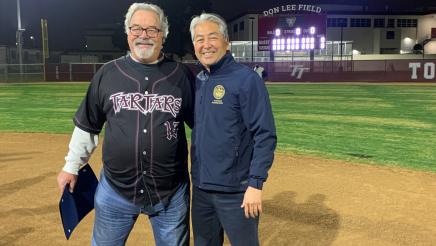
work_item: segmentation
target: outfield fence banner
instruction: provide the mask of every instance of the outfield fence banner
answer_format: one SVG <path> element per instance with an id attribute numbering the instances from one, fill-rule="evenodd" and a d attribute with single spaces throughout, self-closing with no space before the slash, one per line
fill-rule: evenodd
<path id="1" fill-rule="evenodd" d="M 436 59 L 421 59 L 419 60 L 364 60 L 322 61 L 292 61 L 270 62 L 242 62 L 253 69 L 255 65 L 261 65 L 264 69 L 264 80 L 271 82 L 436 82 Z M 86 64 L 80 63 L 73 63 L 69 64 L 26 64 L 22 64 L 24 73 L 20 75 L 20 70 L 19 65 L 0 65 L 0 82 L 11 82 L 22 81 L 31 82 L 44 80 L 44 66 L 45 68 L 45 77 L 46 81 L 90 81 L 92 77 L 103 64 L 101 63 L 92 63 Z M 185 63 L 193 72 L 198 72 L 199 67 L 193 63 Z"/>
<path id="2" fill-rule="evenodd" d="M 272 82 L 436 82 L 436 78 L 435 74 L 436 60 L 424 60 L 376 60 L 366 61 L 362 60 L 350 61 L 306 61 L 284 62 L 245 63 L 244 64 L 253 68 L 256 64 L 263 67 L 265 72 L 265 80 Z"/>

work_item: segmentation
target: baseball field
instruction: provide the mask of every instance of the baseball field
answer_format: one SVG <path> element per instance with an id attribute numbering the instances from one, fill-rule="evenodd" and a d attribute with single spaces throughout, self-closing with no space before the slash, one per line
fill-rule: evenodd
<path id="1" fill-rule="evenodd" d="M 436 245 L 436 84 L 276 84 L 268 85 L 278 134 L 278 146 L 274 163 L 264 190 L 264 213 L 261 217 L 260 238 L 263 245 Z M 0 84 L 0 246 L 13 245 L 89 245 L 92 229 L 93 213 L 89 214 L 74 232 L 70 240 L 66 242 L 60 222 L 58 207 L 59 193 L 56 183 L 56 176 L 62 167 L 73 125 L 71 118 L 86 92 L 87 83 L 55 83 L 29 84 Z M 141 216 L 126 245 L 152 245 L 152 235 L 146 216 Z M 100 146 L 90 162 L 97 173 L 102 168 Z"/>

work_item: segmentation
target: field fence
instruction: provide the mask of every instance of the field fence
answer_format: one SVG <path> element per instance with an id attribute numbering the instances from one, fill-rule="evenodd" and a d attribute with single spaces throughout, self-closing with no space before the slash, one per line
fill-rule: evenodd
<path id="1" fill-rule="evenodd" d="M 242 62 L 253 69 L 255 65 L 261 65 L 264 69 L 264 79 L 271 82 L 436 82 L 436 59 L 430 59 L 412 60 L 359 60 L 329 61 L 303 61 L 259 62 Z M 21 65 L 15 64 L 0 64 L 0 82 L 28 82 L 51 81 L 89 81 L 96 72 L 103 64 L 101 63 L 71 63 L 67 64 L 25 64 Z M 191 62 L 186 64 L 192 71 L 198 72 L 200 67 Z"/>
<path id="2" fill-rule="evenodd" d="M 45 81 L 44 76 L 44 64 L 40 63 L 41 64 L 0 64 L 0 82 L 30 82 L 28 81 L 36 82 Z"/>

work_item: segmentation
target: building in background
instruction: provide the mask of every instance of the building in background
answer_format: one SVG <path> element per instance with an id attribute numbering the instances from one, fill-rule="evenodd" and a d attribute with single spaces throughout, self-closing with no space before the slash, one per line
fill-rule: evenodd
<path id="1" fill-rule="evenodd" d="M 262 35 L 262 19 L 266 17 L 281 16 L 288 16 L 286 21 L 290 26 L 295 20 L 295 16 L 301 15 L 310 16 L 325 14 L 325 46 L 321 49 L 315 49 L 312 60 L 342 60 L 357 59 L 365 57 L 372 59 L 379 57 L 401 58 L 400 54 L 411 54 L 411 56 L 402 56 L 410 59 L 414 55 L 418 57 L 423 53 L 428 54 L 436 54 L 436 10 L 433 14 L 427 10 L 407 14 L 385 11 L 369 12 L 361 6 L 351 5 L 317 5 L 289 4 L 274 7 L 259 13 L 246 13 L 238 16 L 228 21 L 229 35 L 232 42 L 232 52 L 239 61 L 271 61 L 273 56 L 270 51 L 261 50 L 265 42 L 259 39 Z M 301 49 L 301 44 L 298 49 L 285 49 L 288 43 L 292 45 L 290 36 L 284 35 L 285 50 L 275 55 L 273 60 L 311 60 L 309 49 Z M 274 43 L 269 44 L 271 50 Z"/>

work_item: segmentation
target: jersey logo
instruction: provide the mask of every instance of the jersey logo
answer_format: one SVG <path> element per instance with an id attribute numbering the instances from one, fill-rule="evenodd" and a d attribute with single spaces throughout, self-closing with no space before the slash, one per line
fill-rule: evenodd
<path id="1" fill-rule="evenodd" d="M 223 104 L 223 103 L 221 99 L 224 97 L 225 93 L 225 88 L 221 85 L 217 85 L 216 87 L 215 85 L 213 92 L 213 97 L 216 99 L 211 102 L 214 104 Z"/>
<path id="2" fill-rule="evenodd" d="M 166 128 L 167 132 L 167 139 L 169 140 L 173 139 L 171 138 L 177 139 L 177 135 L 179 122 L 173 122 L 173 124 L 172 124 L 168 121 L 167 120 L 164 124 Z"/>
<path id="3" fill-rule="evenodd" d="M 180 98 L 176 98 L 171 95 L 167 95 L 149 94 L 146 91 L 144 94 L 138 93 L 130 93 L 118 92 L 110 96 L 110 100 L 111 100 L 113 104 L 113 108 L 116 114 L 122 110 L 122 109 L 127 110 L 139 111 L 145 115 L 154 111 L 158 111 L 167 113 L 171 113 L 173 117 L 176 117 L 179 112 L 181 107 L 182 99 Z"/>

